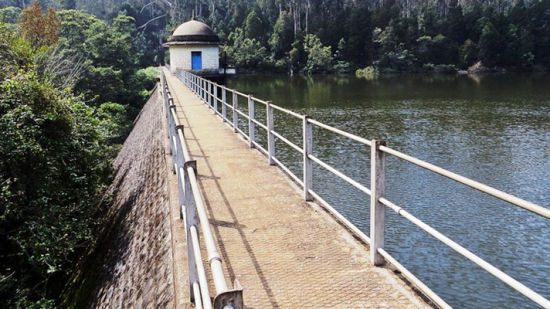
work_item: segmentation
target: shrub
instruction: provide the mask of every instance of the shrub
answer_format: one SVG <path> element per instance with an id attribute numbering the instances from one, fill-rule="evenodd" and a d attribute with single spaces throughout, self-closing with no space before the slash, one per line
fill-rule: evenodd
<path id="1" fill-rule="evenodd" d="M 355 71 L 355 75 L 359 78 L 364 78 L 368 80 L 372 80 L 378 78 L 379 74 L 379 73 L 378 69 L 372 66 L 369 66 L 363 69 L 359 69 Z"/>

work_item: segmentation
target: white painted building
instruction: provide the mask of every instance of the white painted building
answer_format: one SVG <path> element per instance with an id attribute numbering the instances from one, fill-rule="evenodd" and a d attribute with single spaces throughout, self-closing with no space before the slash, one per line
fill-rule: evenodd
<path id="1" fill-rule="evenodd" d="M 219 71 L 219 38 L 209 26 L 201 22 L 191 20 L 180 25 L 169 38 L 165 46 L 169 48 L 170 62 L 170 69 L 173 74 L 178 69 L 195 71 L 198 73 L 212 73 L 217 74 Z"/>

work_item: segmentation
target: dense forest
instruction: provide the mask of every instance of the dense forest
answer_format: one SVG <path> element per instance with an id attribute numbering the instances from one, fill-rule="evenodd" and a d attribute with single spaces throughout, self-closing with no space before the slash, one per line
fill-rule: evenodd
<path id="1" fill-rule="evenodd" d="M 222 59 L 239 70 L 316 73 L 321 72 L 348 72 L 367 67 L 373 72 L 430 71 L 444 72 L 469 69 L 480 71 L 546 71 L 550 65 L 550 0 L 493 0 L 489 1 L 463 0 L 426 0 L 422 1 L 388 0 L 235 0 L 140 0 L 134 1 L 112 0 L 91 1 L 81 0 L 42 0 L 43 5 L 58 8 L 85 10 L 103 19 L 112 20 L 122 11 L 136 20 L 137 38 L 142 51 L 141 65 L 146 66 L 161 63 L 165 57 L 162 43 L 177 25 L 193 17 L 212 26 L 224 43 Z M 0 0 L 5 5 L 21 5 L 29 0 Z"/>
<path id="2" fill-rule="evenodd" d="M 132 121 L 154 86 L 158 65 L 163 64 L 167 56 L 162 44 L 179 24 L 193 18 L 211 25 L 223 41 L 221 60 L 241 71 L 258 71 L 304 73 L 338 73 L 355 72 L 370 77 L 386 72 L 454 72 L 458 70 L 487 71 L 547 71 L 550 67 L 550 0 L 513 1 L 501 0 L 482 1 L 430 0 L 420 1 L 398 0 L 42 0 L 0 0 L 0 131 L 3 135 L 0 144 L 0 297 L 2 307 L 47 308 L 55 306 L 78 262 L 97 242 L 104 211 L 110 202 L 105 189 L 109 184 L 111 162 L 130 128 Z"/>

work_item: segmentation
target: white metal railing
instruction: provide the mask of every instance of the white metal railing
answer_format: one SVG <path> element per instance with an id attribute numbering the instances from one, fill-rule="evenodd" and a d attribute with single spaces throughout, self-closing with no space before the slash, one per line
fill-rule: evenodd
<path id="1" fill-rule="evenodd" d="M 452 308 L 448 304 L 403 266 L 384 249 L 384 231 L 385 209 L 389 208 L 494 276 L 542 307 L 550 309 L 550 301 L 500 270 L 412 215 L 401 207 L 386 199 L 384 194 L 385 174 L 384 164 L 386 155 L 391 155 L 497 198 L 541 216 L 550 220 L 550 209 L 519 198 L 468 178 L 387 147 L 384 141 L 376 140 L 369 140 L 322 123 L 313 119 L 306 115 L 302 115 L 271 103 L 226 87 L 186 71 L 179 70 L 177 74 L 178 78 L 219 116 L 245 138 L 250 147 L 260 149 L 268 158 L 269 165 L 277 165 L 297 183 L 302 187 L 305 200 L 316 200 L 339 221 L 370 246 L 370 260 L 375 265 L 380 265 L 386 262 L 393 264 L 401 273 L 437 305 L 443 308 Z M 371 148 L 371 184 L 368 188 L 316 157 L 312 155 L 312 125 L 348 138 Z M 339 213 L 317 193 L 312 188 L 312 162 L 317 164 L 366 194 L 370 196 L 370 237 L 366 235 Z M 299 147 L 274 130 L 274 109 L 303 121 L 303 146 Z M 275 138 L 281 141 L 303 155 L 303 176 L 301 180 L 275 156 Z M 268 150 L 264 149 L 255 139 L 255 125 L 266 131 Z M 266 107 L 266 124 L 260 123 L 255 117 L 255 102 Z M 248 115 L 238 109 L 238 96 L 248 99 Z M 239 115 L 248 120 L 248 134 L 239 129 Z M 231 122 L 227 117 L 225 108 L 232 108 L 233 114 Z M 232 93 L 232 104 L 226 101 L 227 92 Z M 222 114 L 218 110 L 217 101 L 222 105 Z M 221 99 L 219 99 L 219 91 L 221 91 Z M 212 105 L 212 100 L 217 103 Z"/>
<path id="2" fill-rule="evenodd" d="M 243 309 L 242 289 L 236 281 L 233 289 L 228 289 L 222 265 L 222 259 L 217 250 L 216 245 L 210 226 L 206 210 L 197 181 L 197 168 L 196 161 L 191 158 L 185 141 L 184 128 L 177 116 L 176 107 L 164 74 L 161 69 L 161 91 L 163 95 L 168 125 L 168 137 L 170 141 L 170 150 L 174 161 L 173 172 L 177 175 L 180 216 L 184 222 L 187 239 L 188 269 L 191 301 L 195 303 L 195 308 L 216 309 L 220 308 L 227 309 Z M 203 236 L 216 294 L 213 304 L 210 296 L 209 286 L 200 247 L 199 234 L 199 225 Z"/>

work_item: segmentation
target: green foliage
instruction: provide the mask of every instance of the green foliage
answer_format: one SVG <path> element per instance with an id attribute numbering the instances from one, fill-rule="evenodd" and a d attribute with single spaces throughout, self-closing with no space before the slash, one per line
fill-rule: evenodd
<path id="1" fill-rule="evenodd" d="M 334 59 L 335 63 L 333 67 L 333 71 L 337 73 L 348 73 L 352 71 L 350 62 L 345 61 L 345 53 L 347 45 L 345 39 L 341 38 L 338 43 L 337 51 L 336 52 L 334 56 Z"/>
<path id="2" fill-rule="evenodd" d="M 393 72 L 416 72 L 419 70 L 418 65 L 418 60 L 412 52 L 400 46 L 400 48 L 396 51 L 391 51 L 384 55 L 378 60 L 374 62 L 374 65 L 379 71 L 384 72 L 392 73 Z"/>
<path id="3" fill-rule="evenodd" d="M 472 40 L 468 39 L 464 42 L 464 43 L 459 49 L 459 66 L 462 68 L 466 68 L 474 64 L 477 58 L 478 51 L 477 46 Z"/>
<path id="4" fill-rule="evenodd" d="M 341 54 L 344 59 L 338 59 L 354 63 L 360 66 L 366 65 L 372 61 L 374 51 L 373 48 L 371 16 L 371 12 L 365 7 L 351 10 L 349 18 L 345 18 L 345 37 L 341 38 L 339 42 L 339 50 L 341 50 Z M 344 40 L 345 44 L 344 46 L 340 46 L 341 40 Z"/>
<path id="5" fill-rule="evenodd" d="M 0 129 L 3 133 L 3 138 L 0 142 L 0 182 L 2 186 L 0 194 L 0 224 L 4 231 L 0 236 L 0 242 L 3 249 L 0 272 L 3 279 L 0 288 L 0 296 L 9 306 L 30 307 L 51 307 L 52 302 L 48 298 L 56 295 L 62 289 L 64 280 L 78 255 L 93 243 L 95 231 L 100 223 L 101 204 L 104 185 L 107 181 L 110 170 L 105 141 L 106 133 L 94 110 L 69 92 L 58 90 L 31 71 L 3 80 L 0 84 Z"/>
<path id="6" fill-rule="evenodd" d="M 253 39 L 259 42 L 263 45 L 265 44 L 265 39 L 267 35 L 267 26 L 265 22 L 264 17 L 262 13 L 259 8 L 260 7 L 255 6 L 250 12 L 247 16 L 244 27 L 245 36 L 248 38 Z"/>
<path id="7" fill-rule="evenodd" d="M 107 102 L 114 102 L 131 106 L 127 110 L 129 119 L 133 119 L 147 98 L 144 89 L 149 90 L 153 87 L 150 76 L 146 76 L 138 72 L 139 54 L 135 45 L 136 27 L 134 18 L 129 16 L 122 12 L 115 16 L 110 24 L 90 14 L 81 11 L 71 10 L 61 10 L 58 15 L 61 22 L 59 47 L 67 57 L 72 56 L 82 61 L 83 68 L 74 90 L 84 94 L 86 99 L 97 105 Z"/>
<path id="8" fill-rule="evenodd" d="M 301 32 L 299 35 L 297 35 L 291 46 L 293 47 L 289 52 L 289 59 L 291 70 L 291 72 L 298 71 L 304 66 L 306 62 L 307 56 L 304 50 L 304 38 Z"/>
<path id="9" fill-rule="evenodd" d="M 332 68 L 332 63 L 333 59 L 330 46 L 323 46 L 319 38 L 315 35 L 311 34 L 307 34 L 304 39 L 304 50 L 307 56 L 307 60 L 305 68 L 305 72 L 309 74 L 312 73 L 324 73 L 329 72 Z"/>
<path id="10" fill-rule="evenodd" d="M 359 78 L 364 78 L 368 80 L 373 80 L 379 77 L 379 71 L 376 67 L 370 66 L 367 67 L 363 69 L 358 69 L 355 71 L 355 75 Z"/>
<path id="11" fill-rule="evenodd" d="M 455 73 L 458 71 L 456 67 L 457 66 L 455 66 L 451 64 L 437 64 L 427 63 L 422 66 L 423 71 L 437 73 Z"/>
<path id="12" fill-rule="evenodd" d="M 443 64 L 456 63 L 458 55 L 458 49 L 455 43 L 442 34 L 439 34 L 432 38 L 432 37 L 424 35 L 417 39 L 417 55 L 419 59 L 422 63 L 428 63 Z"/>
<path id="13" fill-rule="evenodd" d="M 160 73 L 158 67 L 148 67 L 143 69 L 139 69 L 134 76 L 134 81 L 133 79 L 132 84 L 136 85 L 139 89 L 145 89 L 149 91 L 152 90 L 155 84 Z"/>
<path id="14" fill-rule="evenodd" d="M 244 69 L 251 69 L 260 68 L 265 65 L 267 57 L 267 50 L 257 40 L 246 37 L 242 28 L 238 28 L 229 35 L 229 41 L 233 43 L 224 47 L 228 57 L 232 60 L 231 64 Z"/>
<path id="15" fill-rule="evenodd" d="M 10 7 L 1 8 L 0 11 L 0 23 L 5 23 L 14 24 L 18 23 L 19 20 L 21 15 L 22 10 L 21 9 L 17 7 L 9 6 Z"/>
<path id="16" fill-rule="evenodd" d="M 525 1 L 415 1 L 405 3 L 401 0 L 383 1 L 379 4 L 366 1 L 299 1 L 279 0 L 261 1 L 239 0 L 231 1 L 213 0 L 208 2 L 175 0 L 170 7 L 164 1 L 122 0 L 88 1 L 83 0 L 41 0 L 41 4 L 67 8 L 84 9 L 95 15 L 80 13 L 71 22 L 74 29 L 67 25 L 59 35 L 69 37 L 68 32 L 80 33 L 83 37 L 73 40 L 78 45 L 83 45 L 90 35 L 84 35 L 80 28 L 88 29 L 92 18 L 110 20 L 105 23 L 117 33 L 130 35 L 118 42 L 106 38 L 110 46 L 106 51 L 128 46 L 126 40 L 131 41 L 131 59 L 124 56 L 119 58 L 131 60 L 129 66 L 145 67 L 164 63 L 163 42 L 179 23 L 189 19 L 194 11 L 195 18 L 212 26 L 230 51 L 228 62 L 244 64 L 244 70 L 280 70 L 286 68 L 298 72 L 308 71 L 307 60 L 303 47 L 303 36 L 309 34 L 317 36 L 323 45 L 336 47 L 342 38 L 346 44 L 340 53 L 334 56 L 334 71 L 347 71 L 385 61 L 389 52 L 396 54 L 403 50 L 410 51 L 418 61 L 415 70 L 426 64 L 453 64 L 458 67 L 465 68 L 481 60 L 485 66 L 529 70 L 537 68 L 550 68 L 550 55 L 547 51 L 550 45 L 550 0 Z M 11 9 L 1 14 L 6 21 L 13 22 L 18 11 Z M 0 0 L 0 6 L 18 6 L 22 2 L 14 0 Z M 113 66 L 113 70 L 120 70 L 125 83 L 129 79 L 122 66 L 113 64 L 101 66 Z M 137 94 L 128 93 L 121 95 L 127 100 L 141 97 Z M 234 43 L 247 49 L 236 53 Z M 245 52 L 253 52 L 250 56 L 240 55 Z M 253 48 L 264 50 L 254 53 Z M 98 26 L 95 31 L 104 31 Z"/>
<path id="17" fill-rule="evenodd" d="M 20 70 L 28 70 L 33 65 L 32 60 L 32 48 L 30 43 L 19 36 L 14 32 L 9 30 L 7 25 L 0 23 L 0 66 L 3 70 L 0 70 L 0 79 L 3 80 L 12 77 Z"/>
<path id="18" fill-rule="evenodd" d="M 501 34 L 489 19 L 486 18 L 480 21 L 482 30 L 480 39 L 479 44 L 479 59 L 486 65 L 490 66 L 494 66 L 500 64 L 502 60 L 503 54 L 505 50 L 505 44 L 503 36 Z"/>
<path id="19" fill-rule="evenodd" d="M 270 48 L 273 54 L 276 59 L 280 59 L 290 50 L 293 40 L 292 20 L 290 14 L 284 11 L 279 15 L 279 16 L 274 26 L 272 35 L 270 36 L 269 43 Z"/>
<path id="20" fill-rule="evenodd" d="M 82 11 L 68 10 L 57 12 L 61 25 L 58 44 L 49 47 L 37 48 L 17 34 L 14 27 L 0 23 L 0 126 L 3 138 L 0 142 L 0 239 L 0 297 L 5 307 L 28 308 L 53 308 L 75 265 L 84 253 L 94 245 L 105 208 L 110 199 L 105 190 L 109 182 L 110 162 L 132 126 L 132 120 L 154 86 L 158 72 L 157 68 L 137 69 L 137 57 L 135 51 L 135 20 L 121 12 L 108 23 Z"/>
<path id="21" fill-rule="evenodd" d="M 510 24 L 506 33 L 507 49 L 506 48 L 505 58 L 510 65 L 512 65 L 523 68 L 527 68 L 531 67 L 534 63 L 535 57 L 533 51 L 533 38 L 530 32 L 525 28 L 514 24 Z"/>

